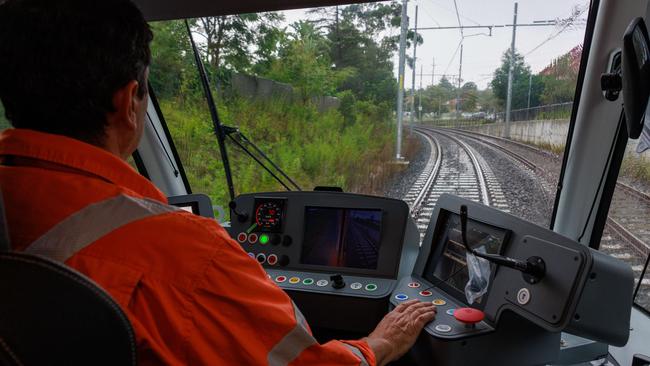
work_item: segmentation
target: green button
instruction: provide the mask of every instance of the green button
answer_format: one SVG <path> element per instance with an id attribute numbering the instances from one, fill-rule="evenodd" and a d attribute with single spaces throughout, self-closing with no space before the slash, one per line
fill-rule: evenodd
<path id="1" fill-rule="evenodd" d="M 376 290 L 377 289 L 377 285 L 375 284 L 370 283 L 365 286 L 365 288 L 367 291 L 371 291 L 371 292 Z"/>
<path id="2" fill-rule="evenodd" d="M 312 285 L 314 282 L 314 280 L 310 278 L 307 278 L 303 280 L 303 284 L 306 285 Z"/>
<path id="3" fill-rule="evenodd" d="M 259 239 L 260 244 L 265 245 L 269 242 L 269 236 L 265 234 L 262 234 Z"/>

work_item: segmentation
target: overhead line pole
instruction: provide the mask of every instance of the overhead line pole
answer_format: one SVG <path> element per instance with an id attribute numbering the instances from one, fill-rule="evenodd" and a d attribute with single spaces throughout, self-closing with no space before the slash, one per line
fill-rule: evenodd
<path id="1" fill-rule="evenodd" d="M 416 63 L 417 57 L 416 57 L 418 33 L 417 32 L 418 26 L 417 28 L 418 18 L 418 7 L 416 4 L 415 11 L 415 30 L 413 46 L 413 54 L 412 77 L 411 101 L 411 110 L 410 121 L 411 129 L 414 122 L 415 106 L 415 89 L 416 67 Z"/>
<path id="2" fill-rule="evenodd" d="M 423 69 L 423 65 L 421 65 L 420 82 L 419 88 L 418 108 L 418 119 L 421 124 L 422 120 L 421 113 L 422 111 L 422 103 L 421 105 L 422 97 L 422 79 Z"/>
<path id="3" fill-rule="evenodd" d="M 435 73 L 435 56 L 432 60 L 432 71 L 431 75 L 432 79 L 432 83 L 431 81 L 432 86 L 436 84 L 434 83 Z"/>
<path id="4" fill-rule="evenodd" d="M 510 135 L 510 125 L 512 100 L 513 75 L 515 63 L 515 44 L 516 38 L 517 16 L 518 4 L 516 1 L 514 4 L 514 14 L 512 32 L 512 39 L 510 53 L 510 64 L 508 74 L 507 94 L 506 107 L 506 113 L 504 131 L 504 137 L 509 139 Z"/>
<path id="5" fill-rule="evenodd" d="M 462 72 L 463 50 L 463 43 L 461 42 L 460 50 L 459 67 L 458 83 L 457 92 L 456 107 L 457 117 L 461 110 L 461 92 Z"/>
<path id="6" fill-rule="evenodd" d="M 396 160 L 403 160 L 401 153 L 402 132 L 403 114 L 404 90 L 405 61 L 406 53 L 406 34 L 408 30 L 407 7 L 407 0 L 402 0 L 401 26 L 399 56 L 398 71 L 398 82 L 397 105 L 397 130 L 396 153 Z"/>

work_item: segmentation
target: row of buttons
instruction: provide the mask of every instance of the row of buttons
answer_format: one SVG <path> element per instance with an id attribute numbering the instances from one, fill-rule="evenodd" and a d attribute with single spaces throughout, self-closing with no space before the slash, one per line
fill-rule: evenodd
<path id="1" fill-rule="evenodd" d="M 269 236 L 269 234 L 260 234 L 259 236 L 255 233 L 248 234 L 245 232 L 240 232 L 237 236 L 237 240 L 242 244 L 248 241 L 249 244 L 254 244 L 259 242 L 259 244 L 264 245 L 270 243 L 273 245 L 279 245 L 281 242 L 283 246 L 288 246 L 292 244 L 292 240 L 291 236 L 287 235 L 282 236 L 278 234 L 274 234 Z"/>
<path id="2" fill-rule="evenodd" d="M 451 331 L 452 327 L 446 324 L 439 324 L 435 326 L 435 330 L 441 333 L 447 333 Z M 446 301 L 442 299 L 435 299 L 431 302 L 437 306 L 442 306 L 446 305 Z M 395 299 L 399 301 L 404 301 L 408 299 L 408 295 L 400 293 L 400 294 L 395 295 Z M 424 290 L 420 292 L 420 296 L 431 296 L 431 291 Z M 409 283 L 408 287 L 413 288 L 419 288 L 420 284 L 416 282 L 411 282 L 413 283 Z M 445 311 L 449 316 L 453 316 L 455 309 L 451 308 Z M 423 295 L 424 292 L 427 295 Z"/>
<path id="3" fill-rule="evenodd" d="M 378 287 L 375 283 L 370 283 L 365 285 L 365 289 L 365 290 L 371 292 L 376 291 Z M 351 290 L 361 290 L 364 286 L 360 282 L 355 282 L 350 285 Z M 323 279 L 316 281 L 316 286 L 320 287 L 324 287 L 328 285 L 330 281 Z M 287 281 L 287 277 L 282 275 L 275 277 L 275 282 L 282 283 Z M 295 276 L 288 279 L 288 282 L 292 284 L 296 284 L 300 282 L 300 278 Z M 305 278 L 302 282 L 303 285 L 310 285 L 314 284 L 314 280 L 311 278 Z"/>
<path id="4" fill-rule="evenodd" d="M 257 260 L 261 264 L 267 263 L 272 266 L 278 264 L 281 266 L 285 266 L 289 264 L 290 260 L 288 256 L 284 255 L 279 257 L 275 254 L 271 254 L 267 255 L 263 253 L 254 254 L 256 253 L 249 252 L 248 255 L 252 258 Z"/>

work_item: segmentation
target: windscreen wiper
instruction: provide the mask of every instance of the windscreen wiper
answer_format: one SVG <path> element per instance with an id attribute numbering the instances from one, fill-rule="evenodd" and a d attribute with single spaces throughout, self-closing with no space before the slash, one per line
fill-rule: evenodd
<path id="1" fill-rule="evenodd" d="M 195 60 L 208 105 L 213 125 L 214 132 L 217 138 L 222 159 L 227 182 L 229 195 L 232 202 L 235 198 L 235 194 L 231 171 L 225 143 L 225 136 L 221 122 L 219 118 L 218 113 L 210 87 L 204 65 L 201 59 L 192 34 L 189 24 L 186 18 L 185 23 L 192 48 Z"/>
<path id="2" fill-rule="evenodd" d="M 293 180 L 276 164 L 256 145 L 245 136 L 238 128 L 224 125 L 223 128 L 225 133 L 231 140 L 264 169 L 278 182 L 289 191 L 293 190 L 288 185 L 293 185 L 299 192 L 303 189 Z M 272 172 L 269 167 L 249 150 L 246 145 L 250 146 L 258 154 L 265 160 L 282 176 L 289 182 L 285 183 L 282 179 Z"/>
<path id="3" fill-rule="evenodd" d="M 185 23 L 202 84 L 210 112 L 213 124 L 214 132 L 217 138 L 223 163 L 231 202 L 235 197 L 233 180 L 225 143 L 226 136 L 229 138 L 273 177 L 277 181 L 289 191 L 293 190 L 288 185 L 275 174 L 257 157 L 243 144 L 251 145 L 255 151 L 286 179 L 300 192 L 301 188 L 287 174 L 254 144 L 236 128 L 225 126 L 221 123 L 204 66 L 194 40 L 188 21 L 185 19 Z M 232 136 L 237 134 L 238 139 Z"/>

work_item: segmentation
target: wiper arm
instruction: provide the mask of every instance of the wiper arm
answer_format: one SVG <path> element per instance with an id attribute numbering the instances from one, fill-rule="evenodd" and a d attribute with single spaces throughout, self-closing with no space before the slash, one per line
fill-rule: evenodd
<path id="1" fill-rule="evenodd" d="M 200 77 L 206 99 L 209 109 L 213 125 L 214 132 L 218 141 L 220 153 L 223 163 L 230 199 L 232 202 L 235 198 L 235 194 L 230 165 L 225 144 L 225 134 L 218 113 L 210 87 L 204 65 L 201 59 L 190 28 L 189 23 L 186 18 L 185 23 Z"/>
<path id="2" fill-rule="evenodd" d="M 247 148 L 244 143 L 250 146 L 281 175 L 292 185 L 298 190 L 302 190 L 298 184 L 293 180 L 258 147 L 245 136 L 238 128 L 227 126 L 222 126 L 226 135 L 249 156 L 253 159 L 287 190 L 289 191 L 293 190 L 282 179 L 272 172 L 270 168 Z M 237 138 L 233 137 L 234 134 Z"/>

